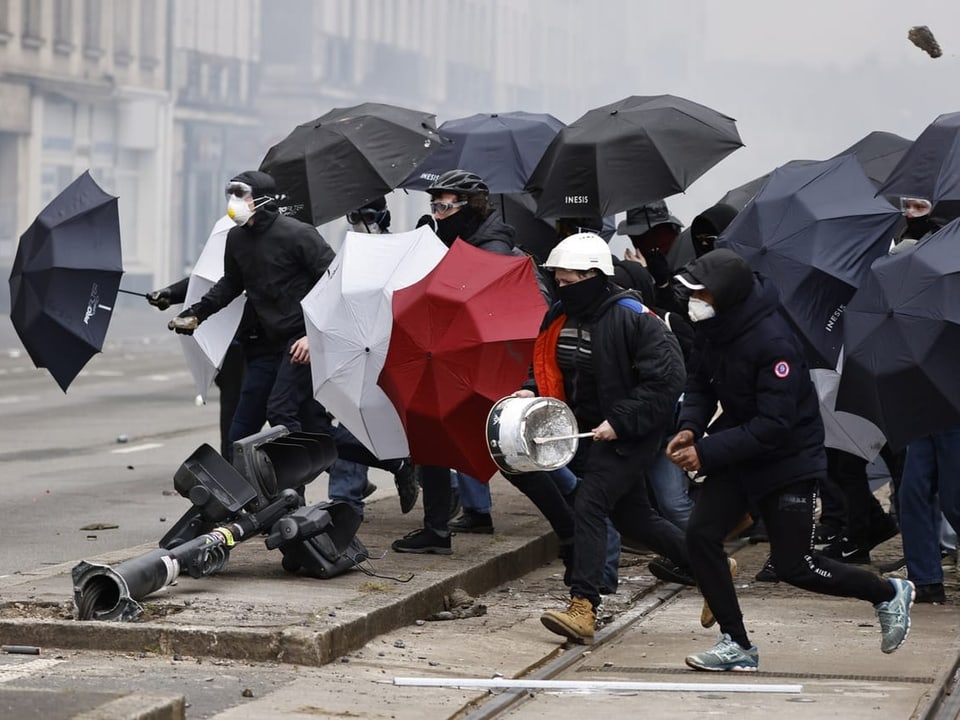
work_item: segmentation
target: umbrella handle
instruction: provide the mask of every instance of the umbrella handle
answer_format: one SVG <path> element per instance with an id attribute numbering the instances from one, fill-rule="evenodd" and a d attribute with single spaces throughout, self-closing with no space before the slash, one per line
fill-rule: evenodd
<path id="1" fill-rule="evenodd" d="M 118 292 L 129 294 L 149 299 L 149 293 L 143 293 L 126 290 L 122 288 L 118 288 Z"/>
<path id="2" fill-rule="evenodd" d="M 566 440 L 589 437 L 593 435 L 592 431 L 583 433 L 567 435 L 544 437 L 533 438 L 533 442 L 536 444 L 543 444 L 549 442 Z"/>

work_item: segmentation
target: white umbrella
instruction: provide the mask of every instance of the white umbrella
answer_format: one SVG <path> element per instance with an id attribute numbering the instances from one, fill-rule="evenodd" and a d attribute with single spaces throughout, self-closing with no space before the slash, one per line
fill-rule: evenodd
<path id="1" fill-rule="evenodd" d="M 446 248 L 429 227 L 424 226 L 409 233 L 373 235 L 348 232 L 339 254 L 326 273 L 302 301 L 308 339 L 315 397 L 356 437 L 380 459 L 407 457 L 409 450 L 402 423 L 392 403 L 376 382 L 384 365 L 393 323 L 392 298 L 393 291 L 417 283 L 434 268 L 446 252 Z"/>
<path id="2" fill-rule="evenodd" d="M 875 424 L 863 417 L 835 409 L 838 385 L 840 380 L 840 373 L 830 369 L 811 369 L 810 374 L 817 391 L 826 437 L 825 446 L 842 450 L 861 457 L 870 462 L 876 458 L 886 441 L 884 434 Z"/>
<path id="3" fill-rule="evenodd" d="M 190 335 L 180 335 L 182 349 L 199 394 L 205 403 L 208 389 L 222 364 L 224 356 L 238 329 L 246 300 L 245 296 L 241 295 L 220 311 L 211 316 Z M 216 222 L 189 278 L 185 301 L 187 307 L 198 301 L 223 275 L 223 260 L 227 232 L 236 225 L 226 214 Z"/>

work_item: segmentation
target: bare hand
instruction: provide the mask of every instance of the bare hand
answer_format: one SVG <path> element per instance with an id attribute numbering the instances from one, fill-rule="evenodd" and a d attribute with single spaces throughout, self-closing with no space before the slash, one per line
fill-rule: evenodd
<path id="1" fill-rule="evenodd" d="M 535 396 L 535 395 L 531 390 L 527 389 L 520 389 L 511 394 L 510 397 L 523 398 L 531 398 Z"/>
<path id="2" fill-rule="evenodd" d="M 309 364 L 310 360 L 310 356 L 307 337 L 305 335 L 293 343 L 290 350 L 291 362 L 295 364 Z"/>
<path id="3" fill-rule="evenodd" d="M 593 440 L 598 441 L 611 441 L 617 439 L 617 434 L 608 421 L 604 420 L 601 424 L 590 430 L 593 434 Z"/>
<path id="4" fill-rule="evenodd" d="M 647 266 L 646 260 L 640 251 L 629 247 L 626 247 L 624 254 L 624 260 L 636 262 L 640 263 L 643 267 Z"/>
<path id="5" fill-rule="evenodd" d="M 691 430 L 681 430 L 669 441 L 666 447 L 666 454 L 671 457 L 677 451 L 686 447 L 692 446 L 696 438 Z"/>

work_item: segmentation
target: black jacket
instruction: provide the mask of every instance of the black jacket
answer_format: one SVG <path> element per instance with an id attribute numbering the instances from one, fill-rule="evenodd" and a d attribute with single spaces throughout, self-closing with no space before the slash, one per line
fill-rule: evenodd
<path id="1" fill-rule="evenodd" d="M 643 454 L 650 458 L 660 451 L 664 436 L 672 427 L 677 401 L 684 385 L 685 372 L 682 354 L 677 340 L 658 316 L 649 312 L 641 312 L 617 302 L 622 298 L 638 299 L 636 294 L 611 285 L 612 291 L 591 316 L 580 323 L 580 327 L 590 330 L 593 369 L 600 407 L 605 408 L 605 418 L 617 433 L 616 450 L 621 455 Z M 543 327 L 549 326 L 562 311 L 558 302 L 548 310 Z M 526 385 L 536 393 L 535 383 Z"/>
<path id="2" fill-rule="evenodd" d="M 753 499 L 798 480 L 820 476 L 826 472 L 823 429 L 818 400 L 800 344 L 780 309 L 777 289 L 758 276 L 747 298 L 710 319 L 695 323 L 696 335 L 678 428 L 691 430 L 698 439 L 695 444 L 705 475 L 725 475 L 742 484 Z M 708 426 L 720 403 L 722 414 Z"/>
<path id="3" fill-rule="evenodd" d="M 505 255 L 513 254 L 515 244 L 513 239 L 515 235 L 514 227 L 503 222 L 498 212 L 494 211 L 484 220 L 473 234 L 464 240 L 469 244 L 484 250 L 495 253 Z"/>
<path id="4" fill-rule="evenodd" d="M 305 334 L 305 325 L 300 303 L 327 269 L 336 255 L 314 227 L 278 213 L 270 206 L 257 210 L 252 224 L 234 228 L 229 231 L 226 240 L 223 277 L 195 304 L 184 313 L 195 315 L 202 321 L 227 305 L 244 290 L 270 341 L 287 341 Z"/>

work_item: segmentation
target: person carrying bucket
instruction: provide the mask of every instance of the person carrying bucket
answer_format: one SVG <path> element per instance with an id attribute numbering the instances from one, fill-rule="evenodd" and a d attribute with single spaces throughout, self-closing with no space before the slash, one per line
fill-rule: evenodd
<path id="1" fill-rule="evenodd" d="M 671 429 L 675 407 L 685 382 L 684 362 L 679 343 L 662 320 L 642 304 L 634 292 L 624 291 L 612 282 L 614 268 L 608 244 L 596 233 L 584 232 L 565 238 L 552 251 L 543 267 L 553 271 L 560 299 L 548 310 L 535 345 L 532 378 L 512 397 L 529 398 L 537 395 L 564 400 L 572 410 L 580 433 L 589 433 L 567 466 L 580 478 L 572 509 L 546 471 L 504 475 L 508 480 L 531 499 L 559 535 L 572 599 L 565 610 L 548 610 L 540 619 L 550 631 L 582 644 L 593 640 L 606 548 L 608 517 L 622 536 L 686 566 L 687 558 L 683 533 L 650 506 L 645 475 L 660 450 L 665 434 Z"/>

